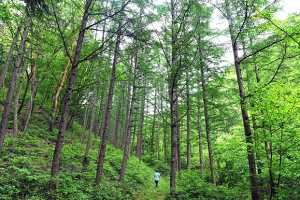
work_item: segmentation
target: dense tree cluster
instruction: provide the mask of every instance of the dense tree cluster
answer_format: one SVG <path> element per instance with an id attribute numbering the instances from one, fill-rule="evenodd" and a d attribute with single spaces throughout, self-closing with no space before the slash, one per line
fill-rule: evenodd
<path id="1" fill-rule="evenodd" d="M 247 192 L 249 199 L 299 199 L 299 150 L 299 74 L 300 16 L 294 13 L 283 20 L 275 18 L 278 7 L 276 2 L 264 0 L 228 0 L 220 1 L 170 0 L 160 4 L 145 0 L 71 0 L 56 2 L 52 0 L 3 0 L 0 4 L 0 90 L 1 98 L 0 151 L 2 155 L 8 152 L 2 151 L 6 133 L 12 130 L 14 137 L 25 135 L 32 116 L 42 112 L 47 114 L 48 132 L 56 137 L 51 173 L 53 180 L 60 172 L 60 163 L 66 131 L 79 122 L 83 127 L 77 138 L 86 148 L 82 155 L 82 169 L 86 171 L 90 161 L 90 148 L 99 148 L 94 184 L 100 185 L 108 143 L 124 151 L 119 177 L 120 182 L 124 181 L 128 158 L 133 155 L 148 162 L 158 160 L 164 161 L 170 165 L 170 196 L 175 199 L 182 193 L 176 186 L 184 170 L 202 172 L 195 179 L 210 182 L 215 187 L 238 188 Z M 229 24 L 225 30 L 211 28 L 214 13 L 219 13 L 223 21 Z M 229 48 L 233 58 L 233 63 L 226 62 Z M 229 42 L 216 39 L 225 35 L 230 38 Z M 50 181 L 50 188 L 56 190 L 56 184 Z M 191 198 L 198 197 L 187 192 L 186 197 Z"/>

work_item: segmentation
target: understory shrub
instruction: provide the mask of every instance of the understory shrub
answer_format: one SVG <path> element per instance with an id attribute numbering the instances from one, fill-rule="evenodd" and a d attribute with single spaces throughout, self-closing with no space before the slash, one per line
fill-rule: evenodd
<path id="1" fill-rule="evenodd" d="M 249 190 L 246 189 L 242 190 L 238 188 L 229 188 L 221 186 L 214 187 L 213 183 L 206 182 L 201 179 L 201 175 L 200 171 L 196 170 L 190 171 L 182 171 L 181 178 L 182 179 L 176 179 L 178 180 L 177 185 L 177 199 L 180 200 L 191 199 L 212 200 L 212 199 L 219 200 L 244 199 L 243 200 L 249 199 Z"/>

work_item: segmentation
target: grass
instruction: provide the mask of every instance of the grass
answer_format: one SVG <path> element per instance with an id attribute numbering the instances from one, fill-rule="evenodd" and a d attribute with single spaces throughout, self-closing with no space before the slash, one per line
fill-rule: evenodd
<path id="1" fill-rule="evenodd" d="M 141 190 L 134 193 L 134 199 L 139 200 L 161 200 L 168 196 L 170 191 L 169 180 L 170 179 L 165 178 L 161 178 L 157 189 L 155 186 L 154 180 L 153 180 L 149 182 L 144 190 Z M 150 177 L 153 179 L 152 177 L 153 175 Z"/>

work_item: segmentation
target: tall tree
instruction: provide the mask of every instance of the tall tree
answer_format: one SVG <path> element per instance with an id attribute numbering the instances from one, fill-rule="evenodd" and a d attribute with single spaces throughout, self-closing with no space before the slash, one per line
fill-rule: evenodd
<path id="1" fill-rule="evenodd" d="M 137 86 L 136 81 L 138 77 L 139 61 L 139 48 L 140 44 L 137 44 L 137 46 L 135 49 L 134 67 L 133 74 L 132 87 L 132 91 L 130 105 L 129 113 L 128 117 L 128 121 L 127 126 L 125 131 L 127 132 L 126 137 L 124 151 L 122 166 L 121 168 L 119 180 L 122 181 L 124 180 L 125 173 L 127 164 L 127 161 L 129 157 L 129 152 L 131 141 L 131 133 L 133 121 L 133 117 L 134 107 L 136 99 L 136 94 Z"/>
<path id="2" fill-rule="evenodd" d="M 0 126 L 0 154 L 1 154 L 7 125 L 8 121 L 9 112 L 12 100 L 15 87 L 17 80 L 17 76 L 22 59 L 24 51 L 26 40 L 28 33 L 30 25 L 31 25 L 32 19 L 30 16 L 28 16 L 26 22 L 24 30 L 22 34 L 22 38 L 19 46 L 17 58 L 16 58 L 13 70 L 12 75 L 7 93 L 5 107 L 4 105 L 4 109 Z"/>
<path id="3" fill-rule="evenodd" d="M 51 177 L 55 177 L 59 172 L 60 162 L 60 158 L 64 140 L 64 136 L 66 128 L 68 116 L 70 108 L 70 104 L 71 102 L 74 85 L 75 80 L 79 63 L 80 54 L 82 49 L 83 41 L 86 29 L 86 26 L 88 19 L 89 10 L 92 3 L 92 0 L 87 0 L 85 4 L 85 7 L 82 19 L 78 37 L 77 40 L 77 45 L 75 50 L 74 59 L 72 63 L 67 90 L 65 95 L 62 115 L 61 116 L 59 127 L 53 158 L 51 172 Z M 56 185 L 51 185 L 54 186 Z"/>
<path id="4" fill-rule="evenodd" d="M 98 185 L 100 182 L 102 175 L 104 161 L 105 157 L 107 140 L 108 140 L 108 135 L 111 111 L 112 107 L 112 103 L 114 88 L 116 76 L 116 70 L 118 59 L 119 50 L 121 41 L 121 29 L 120 26 L 117 35 L 117 37 L 114 51 L 114 55 L 112 67 L 112 71 L 110 81 L 110 85 L 109 89 L 108 100 L 106 108 L 106 112 L 101 141 L 98 158 L 98 162 L 97 167 L 95 184 Z"/>

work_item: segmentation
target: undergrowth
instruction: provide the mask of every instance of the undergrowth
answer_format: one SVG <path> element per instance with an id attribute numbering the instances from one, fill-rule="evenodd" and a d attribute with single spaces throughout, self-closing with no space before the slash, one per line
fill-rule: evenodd
<path id="1" fill-rule="evenodd" d="M 105 199 L 110 200 L 125 199 L 133 199 L 133 195 L 135 191 L 144 190 L 151 181 L 152 184 L 152 176 L 153 170 L 133 156 L 128 161 L 124 182 L 118 182 L 123 156 L 123 151 L 116 149 L 109 145 L 107 147 L 106 155 L 101 183 L 97 186 L 94 185 L 96 173 L 98 148 L 99 141 L 95 142 L 95 145 L 91 148 L 89 158 L 89 163 L 86 169 L 82 170 L 82 162 L 85 146 L 80 144 L 78 137 L 74 136 L 74 132 L 67 132 L 64 146 L 61 157 L 61 165 L 60 172 L 53 180 L 56 186 L 56 190 L 49 190 L 51 166 L 55 142 L 54 133 L 49 133 L 35 126 L 30 126 L 26 133 L 20 133 L 19 137 L 14 138 L 9 135 L 6 136 L 2 153 L 0 157 L 1 161 L 0 168 L 0 200 L 21 199 L 30 199 L 34 200 L 45 199 L 72 199 L 81 200 L 92 199 L 98 200 Z"/>

